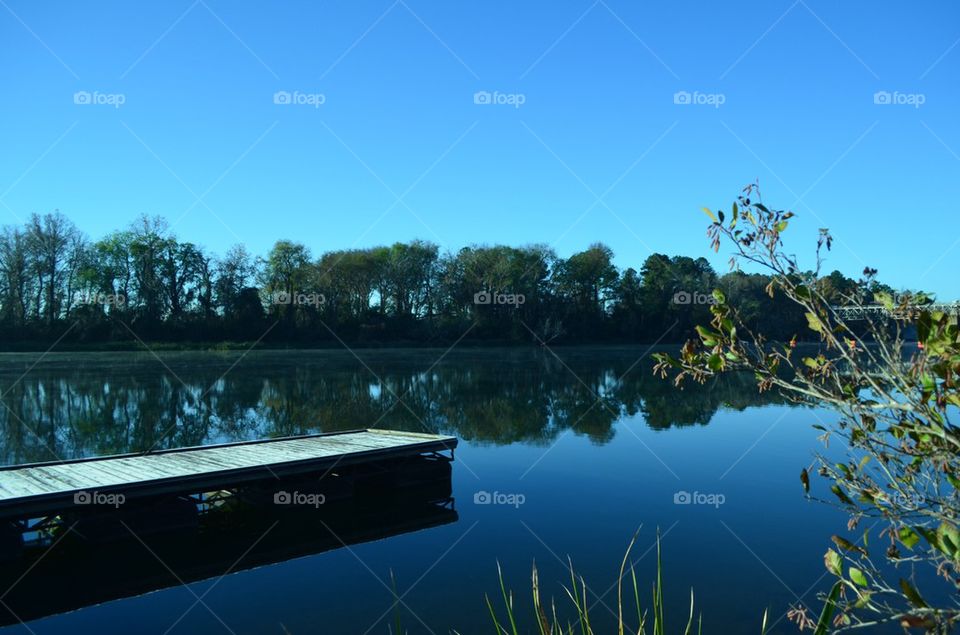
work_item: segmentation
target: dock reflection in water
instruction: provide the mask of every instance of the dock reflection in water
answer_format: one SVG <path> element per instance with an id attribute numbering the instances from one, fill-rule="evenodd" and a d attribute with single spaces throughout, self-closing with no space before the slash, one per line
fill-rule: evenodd
<path id="1" fill-rule="evenodd" d="M 457 522 L 448 463 L 437 463 L 431 477 L 387 491 L 374 490 L 339 500 L 323 501 L 311 497 L 311 482 L 277 482 L 275 487 L 176 498 L 124 505 L 117 509 L 79 516 L 67 511 L 44 529 L 35 525 L 21 533 L 22 526 L 6 525 L 0 552 L 0 588 L 9 589 L 0 606 L 0 625 L 8 625 L 236 572 L 446 524 Z"/>

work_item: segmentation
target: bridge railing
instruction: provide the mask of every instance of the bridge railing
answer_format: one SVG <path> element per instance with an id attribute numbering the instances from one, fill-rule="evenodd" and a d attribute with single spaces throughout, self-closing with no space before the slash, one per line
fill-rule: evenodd
<path id="1" fill-rule="evenodd" d="M 918 310 L 937 311 L 948 313 L 953 313 L 960 316 L 960 302 L 956 303 L 938 303 L 897 306 L 891 308 L 881 305 L 855 306 L 830 306 L 831 311 L 839 318 L 846 321 L 852 321 L 876 318 L 885 318 L 899 320 L 910 319 Z"/>

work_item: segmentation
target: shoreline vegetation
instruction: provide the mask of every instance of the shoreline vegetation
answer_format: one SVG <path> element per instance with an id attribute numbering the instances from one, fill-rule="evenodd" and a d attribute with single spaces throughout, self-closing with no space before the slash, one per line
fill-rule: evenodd
<path id="1" fill-rule="evenodd" d="M 744 321 L 770 340 L 788 341 L 807 332 L 804 312 L 781 296 L 769 295 L 770 275 L 736 271 L 719 275 L 706 259 L 655 253 L 633 266 L 617 267 L 611 248 L 599 242 L 565 258 L 546 245 L 474 245 L 443 253 L 436 244 L 420 240 L 366 248 L 328 251 L 316 255 L 306 243 L 279 239 L 263 257 L 237 244 L 221 256 L 175 236 L 164 218 L 142 216 L 131 225 L 93 241 L 60 212 L 32 215 L 24 225 L 0 228 L 0 350 L 134 350 L 144 346 L 190 350 L 218 350 L 256 346 L 282 348 L 507 345 L 574 345 L 682 342 L 696 335 L 695 326 L 709 321 L 716 288 L 739 307 Z M 858 288 L 858 282 L 836 271 L 818 281 L 823 296 L 839 303 Z M 894 292 L 872 279 L 869 294 Z"/>
<path id="2" fill-rule="evenodd" d="M 412 350 L 416 351 L 445 350 L 449 349 L 449 343 L 407 341 L 385 342 L 368 341 L 348 344 L 325 341 L 311 343 L 289 342 L 226 341 L 216 342 L 194 341 L 181 342 L 123 340 L 104 342 L 60 342 L 54 347 L 47 341 L 0 342 L 0 354 L 107 353 L 193 352 L 304 351 L 329 352 L 344 352 L 352 349 L 367 351 L 393 351 Z M 648 347 L 653 350 L 679 349 L 684 344 L 675 340 L 653 344 L 638 342 L 593 342 L 583 343 L 567 342 L 551 343 L 550 348 L 556 350 L 593 350 L 597 351 Z M 474 351 L 516 350 L 538 350 L 542 348 L 538 343 L 506 340 L 491 340 L 487 341 L 462 341 L 456 344 L 456 349 Z M 797 347 L 817 347 L 817 342 L 798 342 Z"/>

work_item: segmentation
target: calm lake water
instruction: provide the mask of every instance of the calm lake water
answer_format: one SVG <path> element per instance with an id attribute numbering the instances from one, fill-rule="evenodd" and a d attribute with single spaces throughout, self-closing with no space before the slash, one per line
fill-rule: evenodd
<path id="1" fill-rule="evenodd" d="M 483 593 L 498 594 L 497 561 L 524 614 L 528 614 L 531 564 L 536 560 L 544 595 L 557 598 L 558 612 L 569 615 L 563 590 L 568 555 L 598 601 L 592 612 L 594 625 L 607 623 L 616 609 L 616 576 L 629 538 L 642 527 L 633 554 L 646 606 L 655 565 L 654 536 L 661 529 L 669 628 L 682 633 L 693 585 L 706 633 L 758 633 L 763 610 L 769 607 L 774 633 L 797 632 L 782 616 L 788 607 L 802 602 L 820 608 L 813 595 L 829 586 L 822 560 L 831 534 L 844 531 L 845 517 L 822 505 L 804 500 L 798 476 L 820 446 L 812 424 L 830 422 L 831 414 L 789 405 L 773 395 L 759 395 L 749 378 L 732 378 L 679 392 L 652 375 L 646 348 L 538 350 L 423 350 L 329 351 L 133 354 L 0 355 L 0 461 L 10 464 L 368 427 L 447 433 L 460 438 L 452 480 L 457 518 L 446 524 L 244 570 L 242 545 L 211 578 L 28 622 L 31 633 L 288 633 L 387 634 L 393 626 L 391 572 L 403 602 L 398 615 L 408 633 L 492 633 Z M 21 624 L 2 632 L 28 632 Z"/>

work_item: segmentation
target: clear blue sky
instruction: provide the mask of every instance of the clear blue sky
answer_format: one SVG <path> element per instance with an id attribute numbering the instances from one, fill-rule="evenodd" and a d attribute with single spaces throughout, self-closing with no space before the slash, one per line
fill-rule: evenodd
<path id="1" fill-rule="evenodd" d="M 817 227 L 829 226 L 838 239 L 828 265 L 855 276 L 869 263 L 893 286 L 928 289 L 945 299 L 960 298 L 960 217 L 960 5 L 952 1 L 907 3 L 797 1 L 640 3 L 621 0 L 438 2 L 415 0 L 284 2 L 169 1 L 149 3 L 0 0 L 0 223 L 59 208 L 94 239 L 144 213 L 170 218 L 177 235 L 221 253 L 238 241 L 261 255 L 279 237 L 305 241 L 314 251 L 424 238 L 453 250 L 472 243 L 550 243 L 564 257 L 599 239 L 614 248 L 619 266 L 638 266 L 651 251 L 707 256 L 702 206 L 728 205 L 743 184 L 759 178 L 767 202 L 799 213 L 789 244 L 801 257 L 812 253 Z M 477 91 L 499 92 L 504 104 L 475 104 Z M 677 91 L 722 104 L 675 104 Z M 304 100 L 324 103 L 274 104 L 278 90 Z M 904 103 L 874 103 L 879 90 Z M 710 260 L 725 271 L 724 254 Z"/>

